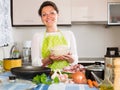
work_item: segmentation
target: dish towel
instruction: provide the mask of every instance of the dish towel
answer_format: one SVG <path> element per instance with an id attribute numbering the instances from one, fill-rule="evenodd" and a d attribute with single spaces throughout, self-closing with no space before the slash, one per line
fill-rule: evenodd
<path id="1" fill-rule="evenodd" d="M 11 23 L 9 22 L 11 22 L 10 19 L 10 1 L 8 0 L 0 0 L 0 47 L 3 46 L 5 46 L 12 42 L 13 42 L 12 31 Z"/>
<path id="2" fill-rule="evenodd" d="M 98 90 L 100 89 L 93 87 L 95 88 L 88 88 L 90 87 L 86 84 L 70 84 L 61 83 L 57 84 L 54 84 L 50 85 L 40 84 L 35 88 L 32 90 Z"/>
<path id="3" fill-rule="evenodd" d="M 18 79 L 14 82 L 10 82 L 9 80 L 9 76 L 12 75 L 11 72 L 5 72 L 7 73 L 0 74 L 0 90 L 32 90 L 32 88 L 33 88 L 37 85 L 34 84 L 30 81 L 26 80 Z"/>

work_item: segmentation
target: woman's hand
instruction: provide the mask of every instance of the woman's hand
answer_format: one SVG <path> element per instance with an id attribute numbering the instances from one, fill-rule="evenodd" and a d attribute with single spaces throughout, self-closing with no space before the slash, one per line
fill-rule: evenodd
<path id="1" fill-rule="evenodd" d="M 52 60 L 49 58 L 44 58 L 46 59 L 42 59 L 42 60 L 43 65 L 41 66 L 46 66 L 52 63 Z"/>
<path id="2" fill-rule="evenodd" d="M 70 63 L 74 63 L 72 62 L 74 61 L 71 54 L 69 53 L 66 55 L 56 56 L 52 54 L 51 54 L 49 58 L 54 61 L 55 60 L 66 60 Z"/>
<path id="3" fill-rule="evenodd" d="M 73 63 L 74 61 L 74 60 L 71 54 L 66 54 L 68 55 L 63 55 L 63 58 L 69 62 L 69 63 Z"/>

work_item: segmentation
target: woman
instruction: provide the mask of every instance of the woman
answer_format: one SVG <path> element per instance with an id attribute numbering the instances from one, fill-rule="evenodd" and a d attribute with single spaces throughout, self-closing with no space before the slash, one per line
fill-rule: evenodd
<path id="1" fill-rule="evenodd" d="M 57 20 L 59 15 L 59 11 L 56 5 L 51 1 L 46 1 L 42 3 L 41 7 L 40 7 L 38 12 L 44 25 L 46 26 L 46 31 L 44 32 L 36 33 L 33 38 L 32 43 L 32 48 L 31 46 L 32 52 L 32 65 L 35 66 L 47 66 L 53 69 L 61 69 L 70 64 L 77 64 L 78 62 L 78 58 L 77 54 L 76 45 L 74 34 L 70 31 L 60 31 L 57 26 Z M 66 46 L 70 48 L 72 50 L 68 54 L 59 56 L 55 56 L 55 55 L 50 53 L 50 49 L 58 46 Z"/>

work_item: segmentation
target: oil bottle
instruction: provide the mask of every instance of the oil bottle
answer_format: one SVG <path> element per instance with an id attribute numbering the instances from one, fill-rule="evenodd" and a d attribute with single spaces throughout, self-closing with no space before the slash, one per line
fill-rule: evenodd
<path id="1" fill-rule="evenodd" d="M 106 72 L 108 77 L 105 77 L 105 78 L 101 83 L 99 87 L 100 89 L 98 90 L 114 90 L 114 88 L 113 83 L 109 80 L 110 76 L 110 71 L 108 69 L 107 72 Z"/>

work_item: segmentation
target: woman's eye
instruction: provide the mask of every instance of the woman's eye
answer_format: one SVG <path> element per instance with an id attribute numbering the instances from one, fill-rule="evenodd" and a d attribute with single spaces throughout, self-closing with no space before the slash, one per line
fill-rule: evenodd
<path id="1" fill-rule="evenodd" d="M 49 13 L 44 13 L 43 12 L 42 17 L 44 17 L 48 15 L 55 15 L 57 13 L 55 12 L 51 12 Z"/>
<path id="2" fill-rule="evenodd" d="M 50 14 L 55 14 L 55 12 L 51 12 Z"/>
<path id="3" fill-rule="evenodd" d="M 54 15 L 58 13 L 56 11 L 52 11 L 51 14 Z"/>
<path id="4" fill-rule="evenodd" d="M 42 16 L 46 16 L 48 14 L 42 14 Z"/>

